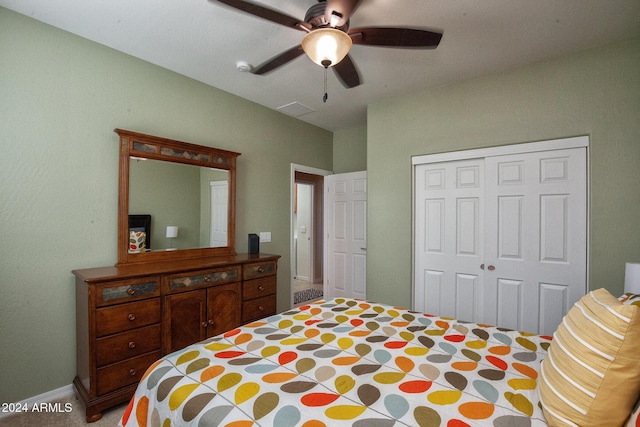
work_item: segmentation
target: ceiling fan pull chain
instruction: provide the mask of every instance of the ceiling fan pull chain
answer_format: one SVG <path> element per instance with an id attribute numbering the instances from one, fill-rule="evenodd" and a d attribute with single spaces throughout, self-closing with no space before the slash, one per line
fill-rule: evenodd
<path id="1" fill-rule="evenodd" d="M 328 67 L 324 67 L 324 91 L 323 102 L 326 103 L 328 97 L 327 90 L 327 71 Z"/>

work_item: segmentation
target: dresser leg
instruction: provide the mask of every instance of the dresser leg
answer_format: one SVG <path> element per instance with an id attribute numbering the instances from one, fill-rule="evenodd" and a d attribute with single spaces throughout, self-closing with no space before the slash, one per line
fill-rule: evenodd
<path id="1" fill-rule="evenodd" d="M 101 419 L 103 415 L 103 414 L 101 411 L 100 413 L 94 414 L 90 416 L 88 414 L 86 417 L 86 422 L 88 423 L 92 423 L 97 421 Z"/>

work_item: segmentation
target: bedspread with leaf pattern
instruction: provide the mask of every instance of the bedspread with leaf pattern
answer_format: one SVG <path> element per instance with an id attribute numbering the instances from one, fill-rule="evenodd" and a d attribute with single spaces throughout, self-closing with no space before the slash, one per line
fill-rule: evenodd
<path id="1" fill-rule="evenodd" d="M 354 299 L 339 298 L 311 304 L 254 322 L 168 355 L 152 365 L 141 381 L 121 421 L 122 426 L 214 426 L 237 427 L 260 426 L 293 427 L 350 426 L 354 427 L 439 426 L 454 427 L 483 425 L 499 427 L 547 425 L 538 404 L 537 378 L 551 338 L 429 315 L 383 304 Z"/>

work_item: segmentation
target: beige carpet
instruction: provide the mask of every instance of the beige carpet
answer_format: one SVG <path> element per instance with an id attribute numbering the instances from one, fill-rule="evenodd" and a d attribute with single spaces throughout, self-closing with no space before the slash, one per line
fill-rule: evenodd
<path id="1" fill-rule="evenodd" d="M 85 413 L 84 406 L 76 399 L 74 395 L 70 395 L 68 398 L 54 401 L 61 403 L 58 407 L 64 410 L 65 404 L 70 403 L 71 407 L 70 412 L 53 413 L 41 412 L 29 412 L 12 415 L 8 417 L 0 418 L 0 426 L 15 427 L 35 427 L 39 426 L 56 427 L 76 427 L 81 426 L 104 427 L 116 427 L 127 405 L 127 404 L 115 407 L 105 412 L 100 420 L 94 423 L 87 424 L 85 420 Z"/>

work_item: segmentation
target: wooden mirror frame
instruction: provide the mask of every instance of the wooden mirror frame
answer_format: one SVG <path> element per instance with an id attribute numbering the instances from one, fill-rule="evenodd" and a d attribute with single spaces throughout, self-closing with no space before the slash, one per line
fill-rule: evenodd
<path id="1" fill-rule="evenodd" d="M 182 259 L 236 255 L 235 249 L 236 159 L 240 153 L 223 150 L 120 129 L 114 130 L 120 137 L 119 178 L 118 219 L 118 261 L 117 265 L 126 264 L 169 261 Z M 134 253 L 129 253 L 129 170 L 131 157 L 151 159 L 199 166 L 218 169 L 227 170 L 229 174 L 229 194 L 227 238 L 228 245 L 224 247 L 210 247 Z"/>

